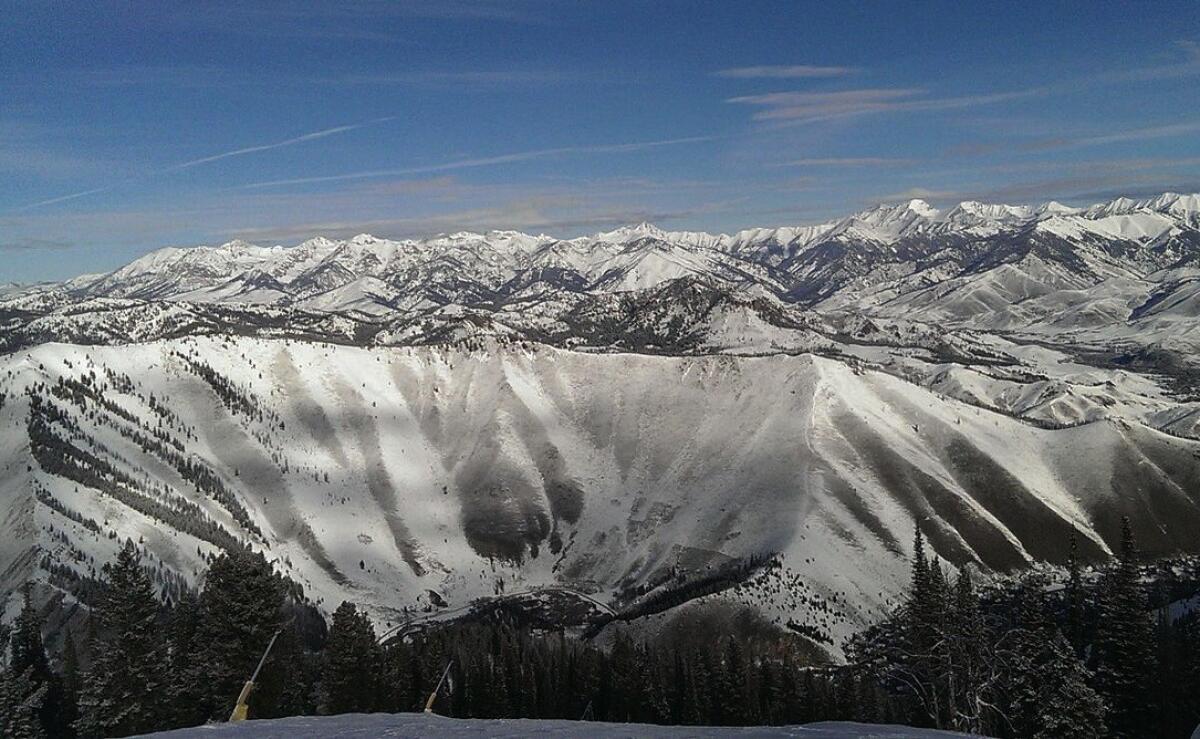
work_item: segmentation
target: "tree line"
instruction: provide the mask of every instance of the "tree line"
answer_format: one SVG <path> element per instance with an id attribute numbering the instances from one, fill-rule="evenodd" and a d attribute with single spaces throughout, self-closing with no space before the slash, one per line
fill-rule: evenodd
<path id="1" fill-rule="evenodd" d="M 581 719 L 687 725 L 782 725 L 828 720 L 901 723 L 1008 737 L 1186 737 L 1200 719 L 1200 614 L 1164 606 L 1197 595 L 1197 570 L 1140 567 L 1132 534 L 1125 522 L 1119 553 L 1096 577 L 1086 576 L 1072 555 L 1064 585 L 1035 570 L 1004 586 L 977 586 L 966 569 L 952 579 L 937 557 L 927 557 L 923 537 L 916 533 L 910 588 L 904 600 L 885 620 L 850 639 L 845 666 L 816 664 L 804 639 L 783 633 L 732 633 L 696 626 L 639 640 L 628 627 L 612 627 L 592 640 L 530 627 L 507 615 L 480 622 L 446 624 L 381 645 L 370 618 L 353 603 L 342 603 L 328 622 L 260 554 L 238 549 L 215 558 L 198 593 L 185 589 L 175 603 L 160 603 L 134 542 L 128 542 L 109 566 L 85 634 L 68 633 L 59 659 L 51 666 L 32 596 L 4 636 L 9 656 L 0 676 L 0 735 L 16 738 L 121 736 L 228 719 L 237 695 L 273 634 L 281 634 L 249 700 L 251 717 L 419 710 L 436 687 L 435 711 L 457 717 Z"/>

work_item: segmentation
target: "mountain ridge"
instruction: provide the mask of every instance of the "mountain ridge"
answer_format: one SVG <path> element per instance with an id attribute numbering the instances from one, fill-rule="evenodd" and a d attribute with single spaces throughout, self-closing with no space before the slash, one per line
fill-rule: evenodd
<path id="1" fill-rule="evenodd" d="M 8 570 L 0 574 L 0 597 L 33 576 L 83 606 L 98 569 L 125 537 L 140 541 L 164 594 L 195 583 L 208 558 L 229 545 L 262 550 L 324 607 L 356 599 L 383 625 L 461 613 L 479 599 L 582 594 L 634 619 L 676 603 L 738 600 L 737 577 L 757 582 L 756 608 L 779 624 L 799 622 L 836 658 L 842 637 L 878 617 L 904 588 L 912 529 L 920 526 L 939 558 L 987 577 L 1060 560 L 1074 531 L 1084 558 L 1099 562 L 1114 550 L 1121 515 L 1131 516 L 1141 544 L 1154 556 L 1195 552 L 1200 506 L 1200 197 L 1169 194 L 1080 208 L 962 203 L 941 211 L 917 199 L 866 210 L 826 224 L 712 235 L 639 224 L 572 240 L 508 231 L 450 233 L 420 240 L 311 238 L 291 247 L 248 244 L 160 249 L 106 274 L 0 291 L 0 521 Z"/>

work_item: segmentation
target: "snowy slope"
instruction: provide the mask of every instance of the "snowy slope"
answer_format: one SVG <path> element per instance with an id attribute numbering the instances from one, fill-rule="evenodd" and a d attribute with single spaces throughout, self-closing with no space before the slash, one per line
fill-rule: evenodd
<path id="1" fill-rule="evenodd" d="M 876 617 L 901 592 L 913 527 L 920 522 L 936 552 L 954 565 L 999 572 L 1061 557 L 1071 530 L 1080 531 L 1084 555 L 1097 560 L 1112 550 L 1121 514 L 1133 518 L 1140 545 L 1153 555 L 1196 550 L 1200 515 L 1200 196 L 1170 194 L 1085 207 L 964 203 L 940 210 L 918 200 L 872 208 L 829 223 L 718 234 L 663 230 L 647 223 L 571 240 L 507 231 L 453 233 L 417 240 L 315 238 L 291 247 L 246 244 L 162 249 L 108 274 L 0 292 L 0 597 L 34 576 L 66 591 L 96 574 L 126 536 L 142 541 L 164 593 L 196 579 L 213 552 L 238 540 L 264 551 L 327 609 L 348 598 L 365 604 L 381 625 L 461 613 L 479 597 L 565 598 L 612 615 L 642 614 L 681 572 L 685 583 L 767 559 L 741 588 L 701 597 L 702 604 L 751 600 L 771 620 L 811 624 L 835 657 L 842 637 Z"/>
<path id="2" fill-rule="evenodd" d="M 8 555 L 22 565 L 6 576 L 5 589 L 39 570 L 35 549 L 79 575 L 92 576 L 126 536 L 142 540 L 164 577 L 193 581 L 219 539 L 141 512 L 105 487 L 51 466 L 32 447 L 38 422 L 69 446 L 109 461 L 157 499 L 177 508 L 185 501 L 226 533 L 262 549 L 326 609 L 347 598 L 362 602 L 384 625 L 429 608 L 431 590 L 456 610 L 478 597 L 549 587 L 584 593 L 618 611 L 637 603 L 629 588 L 680 570 L 693 577 L 734 560 L 774 556 L 814 601 L 764 598 L 758 606 L 771 619 L 818 623 L 836 655 L 841 638 L 878 616 L 905 584 L 912 528 L 920 520 L 935 551 L 953 564 L 1004 572 L 1037 560 L 1062 561 L 1069 531 L 1079 530 L 1083 555 L 1099 559 L 1114 547 L 1121 515 L 1132 516 L 1142 549 L 1152 554 L 1194 550 L 1200 522 L 1200 444 L 1123 421 L 1102 421 L 1054 431 L 942 396 L 887 373 L 812 355 L 682 357 L 579 353 L 529 345 L 369 349 L 304 342 L 239 338 L 187 338 L 135 346 L 44 345 L 0 359 L 7 401 L 0 411 L 6 429 L 0 475 Z M 220 479 L 238 505 L 232 506 L 181 476 L 170 455 L 138 439 L 156 433 Z M 94 373 L 111 408 L 55 387 Z M 100 525 L 92 531 L 55 508 L 56 504 Z M 151 398 L 168 399 L 170 412 L 156 411 Z"/>
<path id="3" fill-rule="evenodd" d="M 807 302 L 846 288 L 855 292 L 919 273 L 936 282 L 979 272 L 1029 253 L 1067 266 L 1091 281 L 1114 275 L 1149 279 L 1152 272 L 1190 263 L 1200 243 L 1200 195 L 1167 194 L 1139 201 L 1123 198 L 1084 209 L 1071 209 L 1053 202 L 1031 207 L 965 201 L 942 211 L 919 199 L 871 208 L 833 222 L 808 226 L 750 229 L 729 235 L 665 230 L 646 223 L 567 241 L 507 231 L 445 233 L 428 239 L 395 241 L 364 234 L 340 241 L 317 237 L 293 247 L 252 245 L 243 241 L 189 248 L 169 247 L 149 254 L 109 274 L 0 293 L 0 308 L 19 309 L 95 297 L 286 305 L 321 310 L 407 310 L 447 303 L 492 304 L 509 300 L 536 284 L 551 289 L 603 293 L 651 288 L 682 277 L 705 277 L 737 290 L 754 289 Z M 812 279 L 834 280 L 826 290 L 805 289 Z"/>

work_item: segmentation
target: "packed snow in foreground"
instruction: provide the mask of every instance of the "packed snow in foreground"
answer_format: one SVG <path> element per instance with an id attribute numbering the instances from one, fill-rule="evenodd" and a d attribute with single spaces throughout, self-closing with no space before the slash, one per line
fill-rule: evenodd
<path id="1" fill-rule="evenodd" d="M 200 739 L 233 737 L 249 739 L 368 738 L 385 737 L 393 739 L 427 737 L 587 737 L 651 739 L 657 737 L 801 737 L 805 739 L 930 739 L 969 736 L 964 734 L 899 726 L 830 722 L 787 727 L 702 727 L 523 719 L 457 719 L 425 714 L 353 714 L 330 717 L 299 717 L 228 724 L 214 724 L 151 735 L 176 739 Z"/>

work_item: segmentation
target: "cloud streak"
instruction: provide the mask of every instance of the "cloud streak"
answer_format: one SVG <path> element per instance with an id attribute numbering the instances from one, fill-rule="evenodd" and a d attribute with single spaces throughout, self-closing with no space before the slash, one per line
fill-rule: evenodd
<path id="1" fill-rule="evenodd" d="M 834 157 L 830 158 L 808 158 L 798 159 L 783 163 L 778 166 L 799 167 L 875 167 L 898 166 L 913 164 L 915 160 L 909 159 L 874 157 Z"/>
<path id="2" fill-rule="evenodd" d="M 424 238 L 437 233 L 465 230 L 482 231 L 499 228 L 549 232 L 610 227 L 640 222 L 668 222 L 703 214 L 723 211 L 738 201 L 709 203 L 681 209 L 650 209 L 642 207 L 619 207 L 611 209 L 576 208 L 574 203 L 538 198 L 511 201 L 500 205 L 398 218 L 342 221 L 322 221 L 263 227 L 227 229 L 225 236 L 256 241 L 293 241 L 319 234 L 335 238 L 344 238 L 365 232 L 390 238 Z"/>
<path id="3" fill-rule="evenodd" d="M 1068 147 L 1085 147 L 1183 136 L 1191 134 L 1200 133 L 1200 121 L 1141 128 L 1103 135 L 1080 138 L 1067 144 Z"/>
<path id="4" fill-rule="evenodd" d="M 339 126 L 312 132 L 273 143 L 246 147 L 180 163 L 157 171 L 156 174 L 177 171 L 220 160 L 265 151 L 281 148 L 363 128 L 371 125 L 394 120 L 394 115 L 375 119 L 362 123 Z"/>
<path id="5" fill-rule="evenodd" d="M 664 147 L 706 142 L 716 140 L 718 136 L 697 136 L 691 137 L 607 145 L 560 147 L 510 153 L 488 157 L 463 159 L 437 164 L 394 169 L 374 170 L 338 174 L 274 180 L 242 185 L 234 189 L 258 189 L 407 175 L 436 173 L 580 154 L 625 153 Z"/>
<path id="6" fill-rule="evenodd" d="M 878 114 L 962 109 L 1032 98 L 1068 95 L 1084 89 L 1132 83 L 1200 76 L 1200 42 L 1182 39 L 1174 44 L 1184 55 L 1183 61 L 1155 66 L 1102 72 L 1074 80 L 1014 90 L 938 97 L 926 97 L 927 90 L 916 88 L 874 88 L 816 92 L 790 91 L 732 97 L 725 102 L 754 106 L 760 109 L 753 116 L 754 120 L 774 122 L 778 125 L 794 125 Z M 842 67 L 748 67 L 718 71 L 717 76 L 751 78 L 781 78 L 813 76 L 840 76 L 831 70 L 853 71 Z M 830 70 L 829 74 L 804 74 L 808 70 Z"/>
<path id="7" fill-rule="evenodd" d="M 846 76 L 857 72 L 855 68 L 839 66 L 788 65 L 786 66 L 752 66 L 722 69 L 713 73 L 715 77 L 738 79 L 783 79 L 806 78 L 826 78 Z"/>
<path id="8" fill-rule="evenodd" d="M 36 238 L 25 239 L 0 242 L 0 251 L 34 251 L 61 250 L 73 248 L 75 245 L 70 242 Z"/>
<path id="9" fill-rule="evenodd" d="M 108 191 L 112 189 L 110 185 L 86 190 L 40 201 L 14 209 L 14 212 L 23 212 L 54 204 L 68 201 L 83 197 Z"/>
<path id="10" fill-rule="evenodd" d="M 63 70 L 54 70 L 52 75 L 43 70 L 25 70 L 14 83 L 32 89 L 50 84 L 61 85 L 67 84 L 105 89 L 116 88 L 161 87 L 181 89 L 214 89 L 292 86 L 297 88 L 320 87 L 404 87 L 469 91 L 493 91 L 498 87 L 534 87 L 558 85 L 571 81 L 599 82 L 604 79 L 602 75 L 584 75 L 557 69 L 418 69 L 372 73 L 288 73 L 270 69 L 238 69 L 220 66 L 188 65 L 142 65 Z"/>
<path id="11" fill-rule="evenodd" d="M 147 178 L 184 170 L 217 161 L 295 145 L 352 131 L 376 124 L 394 120 L 394 116 L 373 119 L 362 123 L 339 126 L 307 133 L 287 139 L 271 143 L 241 148 L 183 162 L 135 176 L 110 185 L 85 190 L 39 201 L 14 209 L 14 212 L 23 212 L 92 195 L 110 191 L 121 185 L 133 183 Z"/>
<path id="12" fill-rule="evenodd" d="M 757 120 L 799 124 L 832 120 L 865 115 L 913 111 L 948 110 L 993 104 L 1045 94 L 1047 88 L 1035 88 L 1005 92 L 937 98 L 925 98 L 926 91 L 919 88 L 871 88 L 826 92 L 780 92 L 729 98 L 726 102 L 755 106 L 762 109 L 752 117 Z"/>

